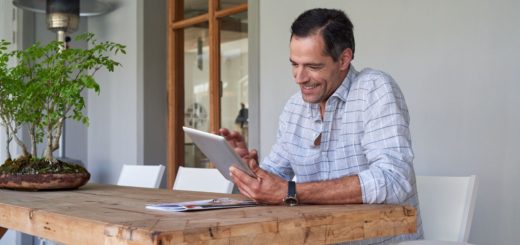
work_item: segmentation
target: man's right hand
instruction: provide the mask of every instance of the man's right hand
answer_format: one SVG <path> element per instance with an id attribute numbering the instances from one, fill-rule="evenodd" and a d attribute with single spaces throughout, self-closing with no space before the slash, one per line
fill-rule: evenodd
<path id="1" fill-rule="evenodd" d="M 258 162 L 258 158 L 257 151 L 253 149 L 253 150 L 249 151 L 249 150 L 243 136 L 238 132 L 236 131 L 230 131 L 226 128 L 222 128 L 216 133 L 222 136 L 226 139 L 228 143 L 242 159 L 245 163 L 249 164 L 250 163 L 249 159 L 254 159 L 255 161 L 253 162 Z"/>

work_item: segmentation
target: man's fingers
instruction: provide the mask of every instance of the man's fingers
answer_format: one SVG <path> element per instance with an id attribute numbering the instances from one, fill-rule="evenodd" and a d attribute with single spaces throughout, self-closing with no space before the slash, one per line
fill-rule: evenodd
<path id="1" fill-rule="evenodd" d="M 255 159 L 255 160 L 257 163 L 258 166 L 258 155 L 257 150 L 254 149 L 249 152 L 249 156 L 251 159 Z"/>
<path id="2" fill-rule="evenodd" d="M 247 148 L 247 145 L 242 134 L 237 131 L 234 130 L 230 132 L 230 136 L 234 138 L 236 142 L 236 146 L 241 147 Z"/>
<path id="3" fill-rule="evenodd" d="M 219 132 L 218 134 L 225 137 L 229 135 L 229 130 L 226 128 L 222 128 L 218 130 L 220 131 Z"/>
<path id="4" fill-rule="evenodd" d="M 253 171 L 254 172 L 256 173 L 260 169 L 257 163 L 256 159 L 249 159 L 249 161 L 247 162 L 249 166 Z"/>
<path id="5" fill-rule="evenodd" d="M 252 199 L 252 194 L 250 191 L 249 184 L 250 186 L 250 180 L 255 180 L 248 175 L 244 173 L 240 170 L 234 167 L 230 167 L 229 172 L 230 170 L 230 175 L 233 181 L 238 188 L 240 192 L 249 198 Z"/>
<path id="6" fill-rule="evenodd" d="M 249 186 L 252 182 L 256 180 L 255 178 L 250 176 L 241 170 L 233 166 L 229 167 L 230 175 L 236 179 L 240 182 L 244 184 Z"/>

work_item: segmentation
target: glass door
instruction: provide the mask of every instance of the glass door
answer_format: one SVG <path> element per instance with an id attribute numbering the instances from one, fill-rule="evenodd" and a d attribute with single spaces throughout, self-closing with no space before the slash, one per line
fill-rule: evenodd
<path id="1" fill-rule="evenodd" d="M 233 130 L 239 130 L 247 136 L 248 116 L 248 94 L 247 5 L 247 0 L 169 0 L 168 25 L 168 143 L 168 187 L 172 188 L 178 166 L 182 165 L 190 167 L 211 167 L 209 161 L 182 131 L 182 126 L 186 126 L 209 132 L 217 130 L 223 126 Z"/>
<path id="2" fill-rule="evenodd" d="M 248 90 L 249 86 L 248 71 L 248 29 L 247 22 L 243 22 L 247 19 L 247 12 L 242 12 L 237 14 L 224 17 L 221 20 L 221 43 L 220 47 L 221 51 L 221 83 L 222 88 L 221 107 L 221 126 L 233 130 L 241 132 L 245 137 L 247 142 L 249 114 L 248 111 L 249 105 Z"/>

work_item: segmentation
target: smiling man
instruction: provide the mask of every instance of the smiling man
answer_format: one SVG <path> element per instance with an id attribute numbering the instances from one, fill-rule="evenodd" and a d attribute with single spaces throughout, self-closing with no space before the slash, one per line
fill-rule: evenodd
<path id="1" fill-rule="evenodd" d="M 311 9 L 300 15 L 291 26 L 290 55 L 293 77 L 301 90 L 288 100 L 280 117 L 277 142 L 258 167 L 258 158 L 255 150 L 249 150 L 240 134 L 222 128 L 219 133 L 224 136 L 240 156 L 251 165 L 258 178 L 254 178 L 233 167 L 229 171 L 240 192 L 259 203 L 294 205 L 301 203 L 312 204 L 388 203 L 409 204 L 418 207 L 408 111 L 404 98 L 397 84 L 387 73 L 371 69 L 356 70 L 351 63 L 354 57 L 355 46 L 352 23 L 343 11 L 331 9 Z M 422 238 L 421 218 L 418 211 L 417 233 L 356 242 L 359 244 L 385 244 L 391 241 L 405 240 Z M 292 181 L 295 176 L 298 183 Z"/>

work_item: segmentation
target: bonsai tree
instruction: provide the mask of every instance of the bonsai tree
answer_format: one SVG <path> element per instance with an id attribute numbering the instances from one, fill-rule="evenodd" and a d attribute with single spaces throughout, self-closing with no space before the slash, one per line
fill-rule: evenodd
<path id="1" fill-rule="evenodd" d="M 60 148 L 60 139 L 65 119 L 77 120 L 88 126 L 88 117 L 82 113 L 86 103 L 81 93 L 85 90 L 92 90 L 99 93 L 100 88 L 94 77 L 95 73 L 101 69 L 105 69 L 111 72 L 120 64 L 108 55 L 112 54 L 125 53 L 125 45 L 109 42 L 98 42 L 90 32 L 75 37 L 79 41 L 87 41 L 89 48 L 85 49 L 73 48 L 65 49 L 62 42 L 54 41 L 46 45 L 37 43 L 24 50 L 8 51 L 9 43 L 3 40 L 0 41 L 0 125 L 4 127 L 7 138 L 7 157 L 6 162 L 23 161 L 44 161 L 50 165 L 58 163 L 53 153 Z M 21 150 L 21 155 L 13 160 L 8 146 L 14 141 Z M 25 126 L 30 137 L 30 148 L 21 138 L 19 132 Z M 37 146 L 43 142 L 45 147 L 42 154 L 39 158 Z M 8 66 L 11 60 L 16 60 L 16 65 Z"/>

